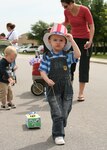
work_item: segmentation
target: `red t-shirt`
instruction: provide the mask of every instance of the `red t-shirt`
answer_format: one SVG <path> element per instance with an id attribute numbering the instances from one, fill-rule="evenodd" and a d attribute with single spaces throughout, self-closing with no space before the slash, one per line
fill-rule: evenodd
<path id="1" fill-rule="evenodd" d="M 64 12 L 65 18 L 65 23 L 69 23 L 70 24 L 72 29 L 71 30 L 71 34 L 72 34 L 74 38 L 89 38 L 89 29 L 88 25 L 93 24 L 93 20 L 90 10 L 86 7 L 82 5 L 81 4 L 79 11 L 77 15 L 75 16 L 72 15 L 69 10 L 66 9 Z"/>

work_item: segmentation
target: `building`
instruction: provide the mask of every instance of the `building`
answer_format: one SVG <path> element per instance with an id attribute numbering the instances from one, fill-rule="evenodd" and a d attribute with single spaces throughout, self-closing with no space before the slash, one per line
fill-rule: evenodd
<path id="1" fill-rule="evenodd" d="M 21 45 L 28 45 L 29 44 L 38 45 L 36 40 L 29 40 L 27 36 L 27 33 L 20 35 L 19 38 L 18 43 L 19 47 Z"/>

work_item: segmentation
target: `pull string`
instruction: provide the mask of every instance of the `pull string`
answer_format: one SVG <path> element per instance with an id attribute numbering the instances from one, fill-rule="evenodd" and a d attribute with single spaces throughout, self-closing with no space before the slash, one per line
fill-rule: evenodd
<path id="1" fill-rule="evenodd" d="M 55 92 L 53 86 L 49 89 L 49 90 L 47 94 L 48 95 L 52 89 L 53 95 L 55 100 L 57 101 L 55 94 Z M 41 109 L 40 107 L 39 112 L 42 111 L 43 107 L 43 103 L 44 105 L 43 101 L 42 101 L 41 105 Z M 37 89 L 41 91 L 42 91 L 37 85 L 36 87 Z M 41 99 L 40 100 L 44 100 L 45 98 Z"/>
<path id="2" fill-rule="evenodd" d="M 53 87 L 52 85 L 47 94 L 48 95 L 49 94 L 51 90 L 52 90 L 55 101 L 56 99 L 55 92 Z M 40 91 L 43 91 L 37 86 L 37 82 L 36 84 L 36 88 Z"/>
<path id="3" fill-rule="evenodd" d="M 52 88 L 54 99 L 57 100 L 55 94 L 55 92 L 53 86 L 50 88 Z"/>
<path id="4" fill-rule="evenodd" d="M 41 92 L 43 91 L 38 86 L 36 82 L 34 82 L 35 83 L 35 87 Z M 50 93 L 51 90 L 51 88 L 49 90 L 47 94 L 48 95 Z M 41 100 L 44 100 L 45 98 L 41 99 Z M 54 95 L 56 94 L 54 93 Z M 46 88 L 46 87 L 45 88 Z M 53 88 L 53 87 L 52 87 Z M 54 89 L 53 89 L 54 90 Z M 46 91 L 45 92 L 46 92 Z"/>

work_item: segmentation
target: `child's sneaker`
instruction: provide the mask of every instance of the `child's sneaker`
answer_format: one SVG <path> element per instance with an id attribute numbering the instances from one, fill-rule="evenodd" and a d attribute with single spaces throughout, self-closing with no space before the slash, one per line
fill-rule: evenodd
<path id="1" fill-rule="evenodd" d="M 60 145 L 64 145 L 65 143 L 64 138 L 62 137 L 56 137 L 55 140 L 55 144 Z"/>
<path id="2" fill-rule="evenodd" d="M 5 110 L 10 110 L 12 108 L 7 105 L 1 105 L 1 108 Z"/>
<path id="3" fill-rule="evenodd" d="M 16 108 L 16 105 L 12 103 L 9 103 L 7 104 L 9 108 L 10 106 L 12 109 Z"/>

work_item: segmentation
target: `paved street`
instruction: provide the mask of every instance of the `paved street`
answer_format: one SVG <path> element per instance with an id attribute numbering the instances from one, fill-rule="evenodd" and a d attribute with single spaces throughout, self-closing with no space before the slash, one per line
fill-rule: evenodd
<path id="1" fill-rule="evenodd" d="M 50 116 L 48 103 L 44 100 L 44 96 L 40 96 L 38 97 L 33 95 L 30 90 L 32 82 L 32 74 L 31 76 L 32 68 L 27 61 L 34 56 L 18 55 L 17 63 L 19 67 L 17 71 L 17 77 L 18 83 L 13 87 L 14 95 L 14 102 L 18 108 L 7 111 L 0 110 L 0 150 L 107 150 L 107 75 L 107 64 L 91 63 L 90 72 L 90 83 L 86 87 L 85 91 L 86 101 L 80 103 L 76 101 L 77 96 L 78 92 L 78 65 L 75 74 L 75 80 L 73 84 L 74 89 L 74 93 L 73 108 L 69 116 L 67 128 L 65 130 L 66 135 L 65 138 L 66 144 L 63 146 L 56 146 L 53 142 L 51 135 L 51 120 Z M 25 125 L 25 114 L 32 111 L 37 111 L 40 116 L 42 121 L 42 125 L 41 129 L 28 129 Z"/>

